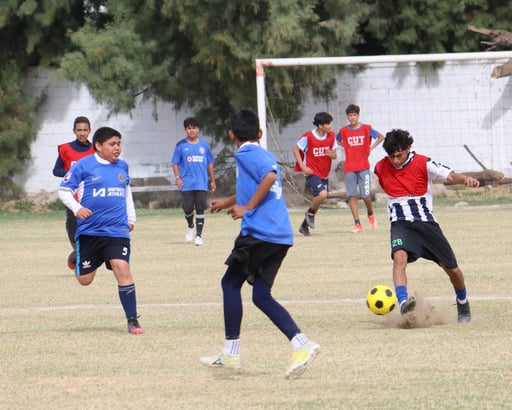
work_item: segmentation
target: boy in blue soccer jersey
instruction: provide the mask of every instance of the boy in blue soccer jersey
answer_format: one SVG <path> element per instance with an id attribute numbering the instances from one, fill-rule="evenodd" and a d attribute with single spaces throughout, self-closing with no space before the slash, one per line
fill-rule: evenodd
<path id="1" fill-rule="evenodd" d="M 303 334 L 286 309 L 272 297 L 271 290 L 280 266 L 293 242 L 293 232 L 282 190 L 278 165 L 273 155 L 258 144 L 261 134 L 258 116 L 251 110 L 243 109 L 232 116 L 232 126 L 228 133 L 230 138 L 239 149 L 235 157 L 237 166 L 236 195 L 227 198 L 211 200 L 210 211 L 215 213 L 225 208 L 234 220 L 241 219 L 241 232 L 235 241 L 233 250 L 225 262 L 228 267 L 221 282 L 223 292 L 225 335 L 225 347 L 218 355 L 200 358 L 203 364 L 212 367 L 237 369 L 241 367 L 240 350 L 240 333 L 243 310 L 241 295 L 241 288 L 246 281 L 253 286 L 253 302 L 279 329 L 290 340 L 293 351 L 291 363 L 286 372 L 286 378 L 294 378 L 300 376 L 308 365 L 320 351 L 320 346 L 310 340 Z"/>
<path id="2" fill-rule="evenodd" d="M 172 157 L 173 169 L 175 175 L 177 188 L 181 190 L 182 194 L 182 208 L 184 212 L 187 223 L 187 229 L 185 238 L 188 243 L 194 241 L 196 246 L 203 245 L 202 235 L 204 224 L 204 212 L 207 208 L 208 178 L 210 178 L 210 188 L 213 193 L 216 189 L 216 184 L 214 170 L 214 158 L 207 142 L 203 139 L 199 137 L 199 124 L 196 118 L 191 117 L 184 119 L 184 126 L 187 137 L 178 142 Z M 196 224 L 194 225 L 194 208 L 196 215 Z M 194 234 L 194 226 L 197 229 Z"/>
<path id="3" fill-rule="evenodd" d="M 144 329 L 138 324 L 135 287 L 129 264 L 130 254 L 130 233 L 133 229 L 136 216 L 130 185 L 127 163 L 119 158 L 121 151 L 121 135 L 117 130 L 107 127 L 102 127 L 95 131 L 92 142 L 96 154 L 80 159 L 66 174 L 60 186 L 59 197 L 78 219 L 78 224 L 75 236 L 76 260 L 76 278 L 81 285 L 90 285 L 94 279 L 97 268 L 105 263 L 107 269 L 112 270 L 117 281 L 119 295 L 128 323 L 128 331 L 132 334 L 144 334 Z M 78 200 L 73 196 L 78 193 Z"/>

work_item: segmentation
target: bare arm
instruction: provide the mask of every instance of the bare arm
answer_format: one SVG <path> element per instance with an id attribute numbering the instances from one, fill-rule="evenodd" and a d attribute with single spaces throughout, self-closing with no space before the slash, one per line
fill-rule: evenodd
<path id="1" fill-rule="evenodd" d="M 267 173 L 260 183 L 257 189 L 249 201 L 246 205 L 234 205 L 228 209 L 228 214 L 230 214 L 234 220 L 242 218 L 244 213 L 257 207 L 261 201 L 267 194 L 276 180 L 278 175 L 272 171 Z"/>
<path id="2" fill-rule="evenodd" d="M 312 175 L 312 170 L 304 164 L 301 153 L 302 153 L 302 151 L 298 145 L 295 145 L 293 149 L 293 153 L 297 163 L 300 168 L 305 175 L 308 176 Z"/>
<path id="3" fill-rule="evenodd" d="M 377 138 L 374 142 L 370 147 L 370 152 L 381 143 L 384 139 L 384 135 L 380 133 L 379 133 Z"/>
<path id="4" fill-rule="evenodd" d="M 469 187 L 478 187 L 480 184 L 478 180 L 469 176 L 462 174 L 454 172 L 452 172 L 447 176 L 447 181 L 454 184 L 463 184 Z"/>
<path id="5" fill-rule="evenodd" d="M 216 183 L 214 169 L 214 165 L 215 164 L 211 163 L 209 164 L 208 165 L 208 175 L 209 173 L 211 191 L 214 192 L 216 191 Z"/>
<path id="6" fill-rule="evenodd" d="M 180 170 L 179 165 L 175 164 L 173 164 L 173 170 L 175 177 L 175 181 L 178 188 L 180 191 L 183 185 L 182 180 L 180 174 Z"/>
<path id="7" fill-rule="evenodd" d="M 210 201 L 209 208 L 211 213 L 214 213 L 219 212 L 223 209 L 224 209 L 228 208 L 236 204 L 236 195 L 234 195 L 227 198 L 217 198 Z"/>

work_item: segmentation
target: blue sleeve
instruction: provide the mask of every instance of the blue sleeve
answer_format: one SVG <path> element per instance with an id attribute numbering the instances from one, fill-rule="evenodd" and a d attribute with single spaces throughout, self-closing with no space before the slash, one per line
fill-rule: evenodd
<path id="1" fill-rule="evenodd" d="M 377 139 L 379 134 L 381 134 L 377 130 L 371 127 L 370 130 L 370 137 L 373 139 Z"/>
<path id="2" fill-rule="evenodd" d="M 62 168 L 64 168 L 64 164 L 60 156 L 61 155 L 59 155 L 55 163 L 53 170 L 53 175 L 57 177 L 64 177 L 66 173 L 66 171 Z"/>

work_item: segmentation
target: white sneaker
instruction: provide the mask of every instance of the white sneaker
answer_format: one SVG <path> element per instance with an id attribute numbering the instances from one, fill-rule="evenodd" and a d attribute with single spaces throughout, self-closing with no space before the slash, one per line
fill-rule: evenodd
<path id="1" fill-rule="evenodd" d="M 197 246 L 201 246 L 203 245 L 203 241 L 201 237 L 200 236 L 196 236 L 195 239 L 195 245 Z"/>
<path id="2" fill-rule="evenodd" d="M 201 357 L 200 360 L 203 365 L 210 367 L 218 368 L 239 369 L 241 368 L 241 360 L 240 355 L 230 355 L 223 352 L 213 356 Z"/>
<path id="3" fill-rule="evenodd" d="M 288 379 L 292 379 L 298 377 L 303 374 L 306 369 L 306 366 L 313 361 L 313 359 L 317 356 L 321 349 L 319 345 L 314 342 L 310 341 L 293 352 L 291 364 L 287 370 L 285 376 Z"/>
<path id="4" fill-rule="evenodd" d="M 185 238 L 187 242 L 192 242 L 194 238 L 195 233 L 194 228 L 187 227 L 186 235 Z"/>

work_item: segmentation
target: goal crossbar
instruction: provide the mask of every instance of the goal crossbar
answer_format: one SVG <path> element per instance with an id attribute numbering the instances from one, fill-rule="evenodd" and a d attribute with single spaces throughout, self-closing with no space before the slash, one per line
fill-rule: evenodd
<path id="1" fill-rule="evenodd" d="M 336 57 L 319 57 L 285 58 L 256 59 L 256 78 L 258 114 L 263 133 L 260 143 L 264 148 L 267 148 L 267 123 L 266 106 L 265 83 L 265 67 L 299 66 L 324 65 L 356 65 L 390 63 L 408 63 L 431 62 L 461 61 L 474 60 L 507 60 L 512 58 L 512 51 L 501 51 L 499 52 L 478 52 L 456 53 L 420 54 L 394 55 L 358 56 Z"/>

